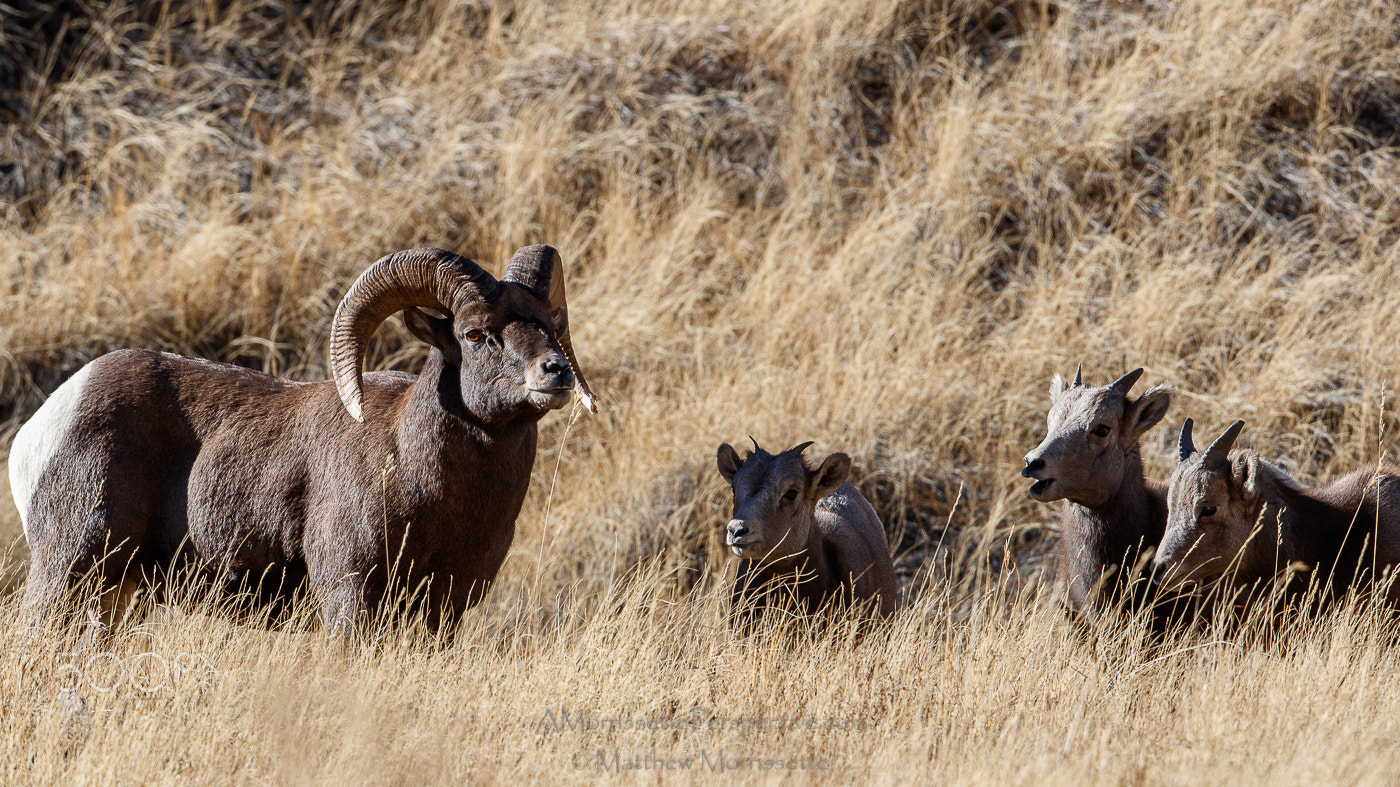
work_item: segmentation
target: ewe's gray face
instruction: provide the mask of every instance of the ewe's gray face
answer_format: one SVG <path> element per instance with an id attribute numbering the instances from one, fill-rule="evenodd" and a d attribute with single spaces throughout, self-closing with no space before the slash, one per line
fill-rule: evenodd
<path id="1" fill-rule="evenodd" d="M 1195 451 L 1190 442 L 1190 422 L 1189 418 L 1183 429 L 1181 459 L 1172 476 L 1168 493 L 1168 520 L 1166 532 L 1154 558 L 1156 573 L 1169 585 L 1204 580 L 1224 572 L 1234 564 L 1236 579 L 1250 579 L 1262 575 L 1258 552 L 1273 541 L 1268 536 L 1249 538 L 1255 527 L 1259 457 L 1253 450 L 1239 451 L 1232 458 L 1227 454 L 1243 423 L 1234 425 L 1204 453 Z"/>
<path id="2" fill-rule="evenodd" d="M 441 350 L 449 367 L 457 368 L 458 397 L 468 412 L 486 422 L 500 422 L 525 414 L 537 415 L 567 405 L 576 379 L 552 329 L 548 303 L 518 284 L 503 281 L 501 294 L 489 303 L 471 301 L 458 308 L 451 319 L 433 318 L 411 309 L 405 315 L 410 332 Z"/>
<path id="3" fill-rule="evenodd" d="M 718 470 L 733 489 L 734 499 L 733 517 L 726 528 L 726 542 L 737 556 L 769 562 L 797 555 L 806 549 L 811 530 L 815 525 L 815 509 L 819 500 L 833 492 L 845 482 L 849 472 L 850 460 L 845 454 L 832 454 L 815 470 L 809 468 L 801 457 L 809 442 L 774 456 L 758 448 L 741 460 L 730 444 L 722 444 L 717 451 Z"/>
<path id="4" fill-rule="evenodd" d="M 1115 495 L 1124 477 L 1128 455 L 1137 451 L 1141 435 L 1162 419 L 1169 407 L 1174 393 L 1168 388 L 1158 387 L 1149 390 L 1135 401 L 1126 395 L 1143 370 L 1139 368 L 1106 387 L 1089 387 L 1080 383 L 1079 374 L 1068 388 L 1057 374 L 1051 386 L 1052 406 L 1047 418 L 1047 436 L 1038 447 L 1026 456 L 1022 476 L 1036 480 L 1028 490 L 1033 499 L 1044 502 L 1066 499 L 1090 507 L 1103 505 Z"/>

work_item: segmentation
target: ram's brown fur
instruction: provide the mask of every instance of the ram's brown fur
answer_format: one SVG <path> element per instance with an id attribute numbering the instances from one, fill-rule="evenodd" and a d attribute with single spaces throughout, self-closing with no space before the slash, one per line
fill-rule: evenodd
<path id="1" fill-rule="evenodd" d="M 95 568 L 108 586 L 187 565 L 278 595 L 305 582 L 320 600 L 327 625 L 359 624 L 393 586 L 416 590 L 429 578 L 424 607 L 432 624 L 475 603 L 489 587 L 508 551 L 535 459 L 538 419 L 566 403 L 575 380 L 571 351 L 561 348 L 559 310 L 549 299 L 549 275 L 563 276 L 552 248 L 535 246 L 520 253 L 500 283 L 469 261 L 438 249 L 403 252 L 376 263 L 346 296 L 345 314 L 373 313 L 343 334 L 336 382 L 296 383 L 228 365 L 144 350 L 119 351 L 94 360 L 55 394 L 16 439 L 11 459 L 12 483 L 33 556 L 23 605 L 32 619 L 50 619 L 74 577 Z M 381 320 L 409 303 L 442 309 L 450 316 L 436 319 L 409 307 L 404 316 L 412 332 L 434 346 L 420 374 L 359 373 L 364 344 Z M 422 276 L 436 276 L 460 289 L 455 297 L 414 290 Z M 379 277 L 398 299 L 358 295 Z M 354 322 L 337 315 L 337 331 Z"/>

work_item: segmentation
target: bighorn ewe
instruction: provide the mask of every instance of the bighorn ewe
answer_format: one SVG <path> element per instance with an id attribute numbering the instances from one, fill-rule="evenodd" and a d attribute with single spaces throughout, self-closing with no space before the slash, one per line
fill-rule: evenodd
<path id="1" fill-rule="evenodd" d="M 814 470 L 801 458 L 810 441 L 773 456 L 754 443 L 754 450 L 741 460 L 733 447 L 722 443 L 717 450 L 717 469 L 734 491 L 734 514 L 726 529 L 726 542 L 742 560 L 732 594 L 736 605 L 755 594 L 792 593 L 806 612 L 813 613 L 828 603 L 871 603 L 883 617 L 895 611 L 898 591 L 884 528 L 870 503 L 847 480 L 851 459 L 843 453 L 831 454 Z"/>
<path id="2" fill-rule="evenodd" d="M 294 383 L 238 367 L 143 350 L 113 352 L 89 363 L 61 386 L 17 434 L 10 459 L 11 486 L 33 557 L 23 605 L 35 620 L 50 616 L 73 577 L 96 567 L 109 587 L 189 561 L 256 584 L 266 576 L 274 587 L 307 582 L 332 630 L 360 623 L 392 584 L 415 588 L 431 576 L 425 607 L 433 626 L 442 612 L 459 613 L 481 599 L 506 555 L 536 457 L 537 423 L 548 411 L 568 404 L 572 387 L 591 411 L 595 405 L 571 349 L 562 262 L 551 246 L 519 249 L 500 282 L 467 258 L 439 249 L 406 250 L 379 259 L 351 286 L 335 315 L 330 343 L 334 382 Z M 433 346 L 421 374 L 361 373 L 366 344 L 381 322 L 401 310 L 411 334 Z M 437 309 L 445 318 L 432 317 L 414 307 Z"/>
<path id="3" fill-rule="evenodd" d="M 1236 585 L 1248 586 L 1258 580 L 1271 578 L 1299 562 L 1308 570 L 1294 580 L 1300 583 L 1308 571 L 1322 583 L 1326 598 L 1352 585 L 1365 586 L 1382 578 L 1400 564 L 1400 477 L 1393 468 L 1363 469 L 1348 474 L 1325 488 L 1306 490 L 1252 449 L 1231 450 L 1245 423 L 1237 420 L 1202 454 L 1192 444 L 1192 420 L 1184 423 L 1179 440 L 1179 463 L 1170 481 L 1168 527 L 1154 562 L 1168 582 L 1198 582 L 1223 573 Z M 1400 589 L 1392 581 L 1385 590 L 1391 603 L 1400 602 Z"/>
<path id="4" fill-rule="evenodd" d="M 1174 395 L 1170 388 L 1156 386 L 1134 400 L 1127 394 L 1143 372 L 1139 367 L 1105 387 L 1084 386 L 1079 369 L 1068 389 L 1058 374 L 1052 380 L 1047 436 L 1041 444 L 1026 456 L 1022 476 L 1036 479 L 1028 494 L 1040 502 L 1064 501 L 1057 558 L 1055 596 L 1075 613 L 1094 618 L 1095 603 L 1112 604 L 1131 586 L 1133 606 L 1141 605 L 1151 594 L 1145 577 L 1127 576 L 1142 560 L 1143 552 L 1158 545 L 1166 522 L 1166 486 L 1144 478 L 1139 442 L 1141 436 L 1165 416 Z M 1101 593 L 1094 595 L 1105 575 L 1109 575 Z"/>

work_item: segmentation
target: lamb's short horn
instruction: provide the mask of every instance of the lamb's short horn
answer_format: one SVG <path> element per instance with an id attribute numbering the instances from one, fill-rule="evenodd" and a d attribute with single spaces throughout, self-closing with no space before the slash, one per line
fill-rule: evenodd
<path id="1" fill-rule="evenodd" d="M 1183 424 L 1180 434 L 1178 444 L 1178 462 L 1184 462 L 1196 451 L 1192 439 L 1193 419 L 1187 418 Z"/>
<path id="2" fill-rule="evenodd" d="M 1138 368 L 1125 374 L 1108 387 L 1126 396 L 1136 382 L 1144 372 L 1143 368 Z"/>
<path id="3" fill-rule="evenodd" d="M 332 327 L 330 346 L 332 374 L 345 409 L 357 422 L 363 422 L 363 359 L 368 341 L 382 322 L 395 313 L 411 307 L 426 307 L 450 314 L 464 298 L 473 298 L 489 302 L 499 295 L 501 284 L 474 262 L 451 252 L 434 248 L 419 248 L 390 254 L 375 262 L 352 285 L 337 308 Z"/>
<path id="4" fill-rule="evenodd" d="M 1228 463 L 1228 454 L 1245 424 L 1244 420 L 1237 420 L 1218 437 L 1207 450 L 1202 461 L 1202 466 L 1208 470 L 1217 470 L 1223 468 Z"/>
<path id="5" fill-rule="evenodd" d="M 597 400 L 586 380 L 578 363 L 571 343 L 566 299 L 564 266 L 557 250 L 547 245 L 532 245 L 520 249 L 513 255 L 503 280 L 520 284 L 548 302 L 551 313 L 551 319 L 556 339 L 565 356 L 573 373 L 580 401 L 592 413 L 597 413 Z"/>
<path id="6" fill-rule="evenodd" d="M 814 444 L 814 441 L 806 441 L 790 449 L 790 452 L 795 453 L 800 456 L 807 448 Z"/>
<path id="7" fill-rule="evenodd" d="M 749 438 L 754 447 L 754 453 L 762 452 L 761 448 L 754 438 L 751 435 L 747 437 Z"/>
<path id="8" fill-rule="evenodd" d="M 1077 366 L 1075 375 L 1071 387 L 1078 387 L 1082 386 L 1082 363 L 1077 365 Z"/>

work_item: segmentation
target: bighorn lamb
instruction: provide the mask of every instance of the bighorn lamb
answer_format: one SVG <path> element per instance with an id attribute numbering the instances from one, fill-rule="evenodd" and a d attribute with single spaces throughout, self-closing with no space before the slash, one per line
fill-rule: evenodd
<path id="1" fill-rule="evenodd" d="M 419 589 L 429 577 L 424 609 L 432 626 L 480 600 L 506 555 L 531 476 L 539 421 L 548 411 L 566 405 L 576 384 L 587 408 L 596 408 L 571 349 L 562 262 L 553 247 L 531 245 L 516 252 L 500 282 L 469 259 L 438 249 L 405 250 L 379 259 L 350 287 L 335 315 L 330 343 L 334 382 L 295 383 L 238 367 L 143 350 L 113 352 L 89 363 L 61 386 L 17 434 L 10 459 L 11 486 L 33 557 L 23 604 L 31 620 L 50 618 L 73 578 L 96 567 L 109 590 L 190 562 L 228 578 L 278 590 L 306 582 L 331 629 L 360 625 L 392 586 Z M 433 346 L 421 374 L 361 372 L 366 345 L 380 323 L 401 310 L 411 334 Z M 437 309 L 445 318 L 431 316 L 414 307 Z"/>
<path id="2" fill-rule="evenodd" d="M 1158 385 L 1134 400 L 1127 395 L 1144 371 L 1139 367 L 1105 387 L 1084 386 L 1079 369 L 1068 389 L 1058 374 L 1052 381 L 1047 437 L 1027 457 L 1020 475 L 1037 480 L 1028 490 L 1031 497 L 1041 502 L 1064 501 L 1057 558 L 1055 596 L 1073 612 L 1092 619 L 1098 607 L 1116 603 L 1130 587 L 1130 606 L 1138 609 L 1153 593 L 1145 576 L 1128 576 L 1143 560 L 1144 551 L 1159 544 L 1167 518 L 1166 485 L 1144 478 L 1139 438 L 1166 415 L 1175 392 Z"/>
<path id="3" fill-rule="evenodd" d="M 1233 585 L 1244 586 L 1276 576 L 1287 567 L 1301 563 L 1307 568 L 1294 577 L 1296 592 L 1311 573 L 1322 585 L 1325 599 L 1355 585 L 1364 587 L 1388 577 L 1400 563 L 1400 477 L 1392 467 L 1360 469 L 1323 488 L 1306 490 L 1284 472 L 1262 459 L 1254 449 L 1231 450 L 1245 423 L 1237 420 L 1202 454 L 1192 444 L 1192 420 L 1186 420 L 1179 441 L 1179 463 L 1170 481 L 1168 527 L 1154 562 L 1169 584 L 1199 582 L 1224 573 Z M 1385 592 L 1392 605 L 1400 601 L 1400 588 L 1390 581 Z"/>
<path id="4" fill-rule="evenodd" d="M 814 613 L 828 603 L 869 604 L 884 617 L 895 612 L 898 590 L 884 528 L 872 506 L 847 479 L 851 462 L 845 453 L 830 454 L 816 470 L 809 467 L 801 455 L 813 443 L 807 442 L 774 456 L 766 452 L 754 440 L 754 450 L 741 460 L 732 445 L 722 443 L 717 450 L 717 470 L 732 487 L 734 498 L 733 517 L 726 527 L 726 544 L 742 559 L 732 594 L 736 606 L 756 597 L 749 614 L 775 601 L 770 594 L 793 594 L 805 612 Z"/>

